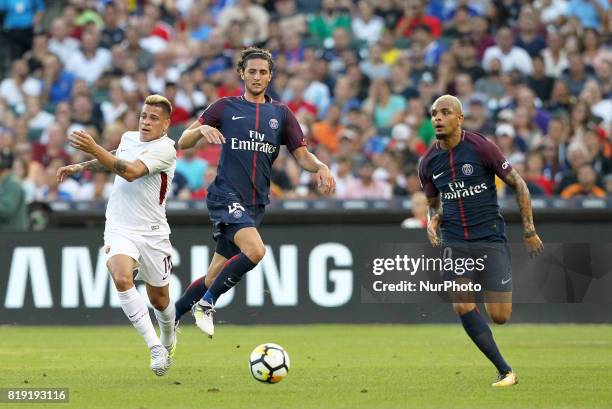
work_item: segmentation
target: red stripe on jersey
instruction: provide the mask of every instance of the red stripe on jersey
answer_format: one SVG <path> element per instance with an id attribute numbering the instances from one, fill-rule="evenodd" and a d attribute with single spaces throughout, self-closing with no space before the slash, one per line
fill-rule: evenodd
<path id="1" fill-rule="evenodd" d="M 458 197 L 458 203 L 460 212 L 460 216 L 463 227 L 464 233 L 464 239 L 467 240 L 468 238 L 468 231 L 467 222 L 464 209 L 463 204 L 461 197 Z M 449 162 L 452 174 L 453 181 L 456 181 L 456 176 L 454 167 L 453 148 L 451 148 L 450 151 Z"/>
<path id="2" fill-rule="evenodd" d="M 258 130 L 259 126 L 259 103 L 256 103 L 256 110 L 255 125 L 255 129 Z"/>
<path id="3" fill-rule="evenodd" d="M 164 172 L 160 172 L 161 180 L 160 191 L 159 200 L 159 204 L 162 205 L 164 201 L 166 194 L 167 190 L 168 178 L 166 173 Z"/>
<path id="4" fill-rule="evenodd" d="M 253 187 L 252 196 L 252 204 L 255 205 L 256 201 L 256 185 L 257 155 L 257 151 L 253 151 L 252 173 L 252 183 Z M 259 126 L 259 103 L 256 103 L 255 129 L 256 130 L 258 130 Z"/>

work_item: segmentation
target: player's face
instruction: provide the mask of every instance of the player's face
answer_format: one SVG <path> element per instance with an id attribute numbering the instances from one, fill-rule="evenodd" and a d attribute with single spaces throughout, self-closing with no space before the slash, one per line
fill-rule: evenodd
<path id="1" fill-rule="evenodd" d="M 443 101 L 438 101 L 431 107 L 431 120 L 435 130 L 435 135 L 438 140 L 444 139 L 451 135 L 453 135 L 463 122 L 463 116 L 451 102 L 442 100 Z"/>
<path id="2" fill-rule="evenodd" d="M 140 139 L 143 141 L 151 141 L 159 138 L 165 134 L 170 125 L 170 117 L 162 107 L 145 104 L 140 114 L 139 125 Z"/>
<path id="3" fill-rule="evenodd" d="M 264 93 L 272 77 L 268 61 L 264 59 L 255 58 L 253 59 L 247 60 L 245 69 L 240 73 L 243 81 L 244 81 L 247 92 L 254 96 L 258 96 Z"/>

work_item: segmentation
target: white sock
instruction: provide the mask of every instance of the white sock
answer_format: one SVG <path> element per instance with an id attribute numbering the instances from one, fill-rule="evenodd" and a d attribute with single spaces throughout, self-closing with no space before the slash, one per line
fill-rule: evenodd
<path id="1" fill-rule="evenodd" d="M 133 287 L 124 292 L 118 291 L 118 295 L 121 307 L 128 318 L 136 329 L 143 337 L 149 349 L 156 345 L 161 345 L 161 342 L 156 333 L 150 317 L 149 312 L 144 299 L 136 289 L 136 287 Z"/>
<path id="2" fill-rule="evenodd" d="M 160 311 L 154 308 L 154 312 L 160 327 L 160 335 L 161 341 L 164 346 L 171 346 L 174 340 L 175 334 L 175 329 L 174 325 L 175 321 L 175 306 L 174 302 L 170 301 L 168 305 L 164 311 Z"/>

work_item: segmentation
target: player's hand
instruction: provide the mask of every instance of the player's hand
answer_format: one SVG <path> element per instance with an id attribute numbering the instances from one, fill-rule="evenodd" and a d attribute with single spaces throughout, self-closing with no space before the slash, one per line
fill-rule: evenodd
<path id="1" fill-rule="evenodd" d="M 213 127 L 206 125 L 201 125 L 198 129 L 203 138 L 207 143 L 216 144 L 222 144 L 226 142 L 224 137 L 219 130 Z"/>
<path id="2" fill-rule="evenodd" d="M 438 233 L 440 222 L 440 216 L 437 214 L 429 219 L 427 227 L 427 232 L 428 238 L 433 247 L 437 247 L 441 245 L 441 241 Z"/>
<path id="3" fill-rule="evenodd" d="M 64 181 L 66 177 L 76 173 L 79 173 L 83 171 L 83 166 L 79 164 L 73 164 L 75 165 L 71 165 L 60 167 L 58 170 L 56 174 L 58 183 L 60 183 Z"/>
<path id="4" fill-rule="evenodd" d="M 523 236 L 523 242 L 526 248 L 528 253 L 532 258 L 542 253 L 544 248 L 543 244 L 541 240 L 538 235 L 534 233 L 535 234 L 528 236 Z"/>
<path id="5" fill-rule="evenodd" d="M 97 146 L 98 146 L 93 137 L 86 132 L 82 130 L 76 130 L 70 135 L 68 139 L 71 146 L 86 153 L 93 154 Z"/>
<path id="6" fill-rule="evenodd" d="M 327 166 L 321 166 L 315 174 L 315 178 L 317 182 L 317 187 L 323 194 L 327 195 L 331 195 L 335 190 L 336 183 L 334 178 L 331 172 Z"/>

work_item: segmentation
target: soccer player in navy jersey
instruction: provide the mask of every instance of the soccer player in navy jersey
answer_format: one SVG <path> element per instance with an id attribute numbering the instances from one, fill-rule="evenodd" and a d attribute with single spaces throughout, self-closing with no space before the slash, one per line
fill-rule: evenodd
<path id="1" fill-rule="evenodd" d="M 211 104 L 191 126 L 182 133 L 179 143 L 181 149 L 192 148 L 201 138 L 207 143 L 222 144 L 222 151 L 215 180 L 208 188 L 207 205 L 213 225 L 213 236 L 216 242 L 216 248 L 206 276 L 194 281 L 176 303 L 176 321 L 191 308 L 198 327 L 211 338 L 214 334 L 213 315 L 215 302 L 224 293 L 236 285 L 246 273 L 255 267 L 264 258 L 265 250 L 263 241 L 257 229 L 263 217 L 265 205 L 269 204 L 269 192 L 272 164 L 278 155 L 281 145 L 285 145 L 303 169 L 316 174 L 319 187 L 324 194 L 331 194 L 335 188 L 335 181 L 328 167 L 307 149 L 302 130 L 295 117 L 286 105 L 272 99 L 264 93 L 273 76 L 273 61 L 269 50 L 251 47 L 242 51 L 236 68 L 244 82 L 245 90 L 243 96 L 222 98 Z"/>
<path id="2" fill-rule="evenodd" d="M 445 247 L 443 254 L 456 253 L 452 256 L 483 257 L 487 260 L 483 271 L 452 271 L 444 274 L 444 279 L 466 284 L 477 282 L 482 285 L 486 310 L 495 323 L 502 324 L 509 319 L 512 309 L 512 293 L 510 257 L 506 244 L 505 225 L 499 210 L 495 185 L 495 174 L 516 191 L 516 198 L 522 219 L 524 243 L 530 256 L 539 255 L 543 250 L 543 245 L 535 230 L 529 193 L 525 182 L 506 160 L 497 146 L 482 135 L 462 129 L 463 117 L 461 103 L 455 96 L 443 95 L 435 101 L 431 109 L 431 119 L 435 129 L 436 141 L 423 156 L 419 165 L 419 177 L 428 199 L 429 215 L 427 234 L 432 245 Z M 517 376 L 503 358 L 496 344 L 486 319 L 478 310 L 473 291 L 457 291 L 450 294 L 455 312 L 459 315 L 466 332 L 477 346 L 497 368 L 500 377 L 492 386 L 511 386 L 518 382 Z"/>

